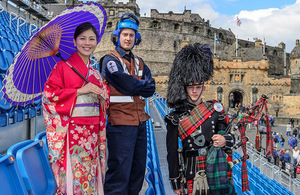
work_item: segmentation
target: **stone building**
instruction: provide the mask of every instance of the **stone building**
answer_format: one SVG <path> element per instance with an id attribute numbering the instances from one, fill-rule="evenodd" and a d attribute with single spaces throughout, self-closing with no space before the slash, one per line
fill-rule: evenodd
<path id="1" fill-rule="evenodd" d="M 211 47 L 214 55 L 214 59 L 215 69 L 213 78 L 207 82 L 206 92 L 204 94 L 204 99 L 215 99 L 220 101 L 227 108 L 239 103 L 246 106 L 253 104 L 265 93 L 268 97 L 268 107 L 271 115 L 281 118 L 300 118 L 300 53 L 299 40 L 297 40 L 296 45 L 291 54 L 285 52 L 285 43 L 279 43 L 278 47 L 266 46 L 259 39 L 254 42 L 239 39 L 236 44 L 235 34 L 229 29 L 215 28 L 211 26 L 209 21 L 202 18 L 197 14 L 193 14 L 190 10 L 186 10 L 181 14 L 171 12 L 165 13 L 160 13 L 155 9 L 151 9 L 151 17 L 146 17 L 140 16 L 140 10 L 135 0 L 131 0 L 127 3 L 120 2 L 117 4 L 112 0 L 106 0 L 98 2 L 106 9 L 108 17 L 107 27 L 100 44 L 94 54 L 99 58 L 115 47 L 111 41 L 111 35 L 115 29 L 119 17 L 124 13 L 131 12 L 139 16 L 140 20 L 140 25 L 139 30 L 143 40 L 139 46 L 135 46 L 134 51 L 137 55 L 141 56 L 145 62 L 150 68 L 156 80 L 157 88 L 157 92 L 165 96 L 167 92 L 168 76 L 173 61 L 177 52 L 186 44 L 200 43 L 207 44 Z M 215 36 L 217 36 L 220 44 L 215 44 Z"/>

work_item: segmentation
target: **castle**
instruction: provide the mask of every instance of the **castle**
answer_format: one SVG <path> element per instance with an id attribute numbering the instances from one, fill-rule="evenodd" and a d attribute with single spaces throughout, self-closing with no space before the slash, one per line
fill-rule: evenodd
<path id="1" fill-rule="evenodd" d="M 95 54 L 97 57 L 101 57 L 114 48 L 111 39 L 111 35 L 120 16 L 124 13 L 131 12 L 139 16 L 140 20 L 140 25 L 139 30 L 142 37 L 142 43 L 134 48 L 134 52 L 141 57 L 150 68 L 156 81 L 157 87 L 157 92 L 165 96 L 167 92 L 168 76 L 173 61 L 177 52 L 185 45 L 191 43 L 203 43 L 207 44 L 213 48 L 215 69 L 213 78 L 207 82 L 206 91 L 204 95 L 204 99 L 215 99 L 221 102 L 226 107 L 232 107 L 239 103 L 246 106 L 255 103 L 264 93 L 269 97 L 268 106 L 270 114 L 275 117 L 284 118 L 300 118 L 300 51 L 299 40 L 296 40 L 296 44 L 291 53 L 285 53 L 285 43 L 279 43 L 278 47 L 264 46 L 259 38 L 254 42 L 239 39 L 237 44 L 234 33 L 230 30 L 211 27 L 209 21 L 202 18 L 197 14 L 193 14 L 190 10 L 186 10 L 181 14 L 171 12 L 165 13 L 160 13 L 155 9 L 151 9 L 151 17 L 142 17 L 139 12 L 140 10 L 135 0 L 131 0 L 127 3 L 120 2 L 117 4 L 112 0 L 107 0 L 99 2 L 106 9 L 108 17 L 107 24 L 107 28 L 100 45 Z M 215 35 L 217 35 L 220 45 L 215 43 Z"/>

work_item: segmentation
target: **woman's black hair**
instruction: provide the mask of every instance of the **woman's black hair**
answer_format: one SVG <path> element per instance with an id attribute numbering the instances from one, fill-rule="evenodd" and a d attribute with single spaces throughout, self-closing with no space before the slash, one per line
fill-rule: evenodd
<path id="1" fill-rule="evenodd" d="M 91 29 L 96 35 L 97 41 L 99 38 L 99 36 L 95 27 L 89 22 L 84 22 L 86 23 L 83 23 L 78 26 L 77 27 L 74 34 L 74 39 L 76 40 L 77 37 L 83 32 Z"/>

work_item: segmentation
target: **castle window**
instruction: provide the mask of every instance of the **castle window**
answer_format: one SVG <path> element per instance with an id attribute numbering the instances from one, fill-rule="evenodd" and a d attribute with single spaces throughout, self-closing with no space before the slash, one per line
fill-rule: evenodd
<path id="1" fill-rule="evenodd" d="M 212 31 L 209 29 L 207 32 L 208 37 L 209 36 L 212 36 Z"/>
<path id="2" fill-rule="evenodd" d="M 241 77 L 241 82 L 244 82 L 244 76 L 246 75 L 242 74 Z"/>
<path id="3" fill-rule="evenodd" d="M 177 43 L 178 42 L 174 41 L 174 50 L 176 51 L 178 48 Z"/>
<path id="4" fill-rule="evenodd" d="M 175 25 L 174 23 L 174 30 L 179 30 L 180 26 L 177 22 Z"/>
<path id="5" fill-rule="evenodd" d="M 159 26 L 159 25 L 158 21 L 153 21 L 152 25 L 154 29 L 155 28 L 158 28 Z"/>
<path id="6" fill-rule="evenodd" d="M 199 27 L 198 26 L 194 26 L 193 30 L 195 33 L 199 33 Z"/>
<path id="7" fill-rule="evenodd" d="M 217 101 L 222 102 L 223 88 L 222 87 L 218 87 L 217 90 Z"/>
<path id="8" fill-rule="evenodd" d="M 112 26 L 112 22 L 108 22 L 107 24 L 107 28 L 111 28 Z"/>
<path id="9" fill-rule="evenodd" d="M 258 90 L 255 86 L 253 89 L 252 87 L 252 103 L 253 105 L 256 101 L 257 103 L 257 98 Z"/>
<path id="10" fill-rule="evenodd" d="M 230 74 L 230 82 L 233 82 L 233 74 Z"/>
<path id="11" fill-rule="evenodd" d="M 110 16 L 114 16 L 115 14 L 114 10 L 110 10 L 109 13 Z"/>
<path id="12" fill-rule="evenodd" d="M 222 33 L 219 33 L 218 39 L 220 40 L 224 40 L 224 37 Z"/>

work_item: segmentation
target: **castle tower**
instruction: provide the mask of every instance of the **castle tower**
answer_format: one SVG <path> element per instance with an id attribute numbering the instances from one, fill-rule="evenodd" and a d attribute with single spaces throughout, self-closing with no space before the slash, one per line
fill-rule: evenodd
<path id="1" fill-rule="evenodd" d="M 299 39 L 297 39 L 296 42 L 296 44 L 294 48 L 291 53 L 291 93 L 299 93 L 300 91 L 300 50 Z"/>

